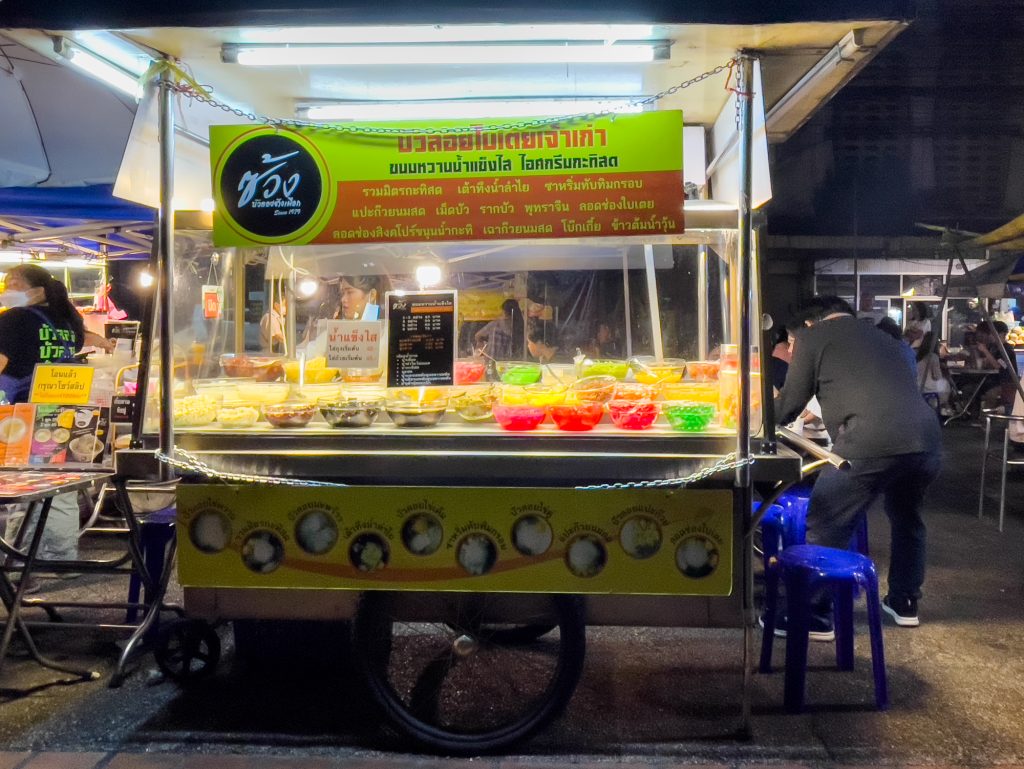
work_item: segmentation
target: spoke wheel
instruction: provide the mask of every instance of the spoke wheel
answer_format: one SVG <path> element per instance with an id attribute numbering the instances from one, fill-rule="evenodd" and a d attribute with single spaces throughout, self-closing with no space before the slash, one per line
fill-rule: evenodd
<path id="1" fill-rule="evenodd" d="M 207 677 L 213 673 L 220 659 L 221 649 L 219 637 L 209 624 L 201 620 L 181 620 L 167 623 L 161 628 L 154 654 L 157 664 L 165 676 L 180 683 L 187 683 Z"/>
<path id="2" fill-rule="evenodd" d="M 429 612 L 409 612 L 409 601 L 423 600 L 412 594 L 373 593 L 365 594 L 353 624 L 353 649 L 370 691 L 396 727 L 425 746 L 450 754 L 477 754 L 507 747 L 543 727 L 560 713 L 570 699 L 581 674 L 585 649 L 585 625 L 580 600 L 565 596 L 530 596 L 531 606 L 538 607 L 532 616 L 515 616 L 516 623 L 500 623 L 500 602 L 508 602 L 510 597 L 487 593 L 435 595 Z M 528 627 L 546 631 L 529 639 L 521 630 Z"/>

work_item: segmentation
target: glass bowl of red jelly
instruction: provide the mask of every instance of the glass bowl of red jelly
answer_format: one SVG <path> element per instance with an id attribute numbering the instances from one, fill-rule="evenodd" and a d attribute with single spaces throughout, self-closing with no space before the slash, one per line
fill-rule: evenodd
<path id="1" fill-rule="evenodd" d="M 492 410 L 495 419 L 502 428 L 511 431 L 528 431 L 536 429 L 544 420 L 546 416 L 546 411 L 544 407 L 495 403 Z"/>
<path id="2" fill-rule="evenodd" d="M 601 420 L 604 410 L 603 405 L 599 403 L 579 403 L 555 405 L 550 408 L 552 417 L 559 430 L 580 432 L 593 429 Z"/>
<path id="3" fill-rule="evenodd" d="M 479 382 L 484 378 L 486 371 L 486 364 L 483 359 L 470 358 L 456 360 L 454 370 L 454 383 L 457 385 L 471 384 Z"/>
<path id="4" fill-rule="evenodd" d="M 643 430 L 649 428 L 656 420 L 659 414 L 659 405 L 652 401 L 638 400 L 613 400 L 608 403 L 608 409 L 612 422 L 621 429 L 634 430 Z"/>

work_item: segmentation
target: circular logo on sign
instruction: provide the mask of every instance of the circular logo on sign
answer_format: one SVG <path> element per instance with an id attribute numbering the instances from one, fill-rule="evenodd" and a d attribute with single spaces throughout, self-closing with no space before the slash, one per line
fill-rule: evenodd
<path id="1" fill-rule="evenodd" d="M 228 149 L 217 179 L 218 189 L 222 203 L 222 210 L 233 224 L 258 239 L 283 240 L 300 232 L 320 213 L 326 187 L 323 166 L 313 147 L 297 137 L 276 132 L 246 134 Z"/>

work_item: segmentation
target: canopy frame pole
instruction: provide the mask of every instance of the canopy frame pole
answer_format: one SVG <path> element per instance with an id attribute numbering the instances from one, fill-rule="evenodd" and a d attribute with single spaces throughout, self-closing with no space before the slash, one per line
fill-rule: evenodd
<path id="1" fill-rule="evenodd" d="M 751 477 L 748 463 L 750 456 L 751 316 L 752 260 L 752 161 L 754 56 L 742 50 L 737 57 L 738 88 L 736 94 L 738 106 L 739 160 L 739 191 L 737 256 L 738 262 L 738 281 L 735 287 L 739 302 L 738 357 L 738 412 L 736 453 L 738 464 L 735 473 L 735 494 L 741 521 L 748 527 L 751 519 Z M 744 734 L 750 734 L 752 705 L 751 695 L 753 650 L 752 645 L 752 625 L 754 621 L 752 544 L 745 537 L 742 541 L 743 585 L 743 686 L 741 729 Z"/>
<path id="2" fill-rule="evenodd" d="M 664 361 L 664 356 L 660 310 L 660 306 L 657 289 L 653 245 L 647 244 L 643 245 L 646 279 L 646 284 L 648 299 L 654 356 L 656 361 Z"/>
<path id="3" fill-rule="evenodd" d="M 698 309 L 697 319 L 698 323 L 698 360 L 707 360 L 708 352 L 709 322 L 709 276 L 708 249 L 706 245 L 700 245 L 698 249 L 697 303 Z"/>
<path id="4" fill-rule="evenodd" d="M 174 359 L 173 341 L 174 239 L 173 179 L 175 138 L 175 124 L 171 69 L 163 68 L 158 81 L 158 111 L 160 187 L 156 245 L 158 272 L 160 355 L 160 406 L 159 447 L 163 456 L 172 456 L 174 451 L 173 406 Z M 162 473 L 166 477 L 173 476 L 173 470 L 165 463 L 161 463 Z"/>
<path id="5" fill-rule="evenodd" d="M 631 311 L 631 303 L 629 279 L 628 249 L 623 249 L 622 254 L 622 261 L 624 308 L 626 340 L 626 354 L 627 358 L 632 357 L 632 334 Z"/>

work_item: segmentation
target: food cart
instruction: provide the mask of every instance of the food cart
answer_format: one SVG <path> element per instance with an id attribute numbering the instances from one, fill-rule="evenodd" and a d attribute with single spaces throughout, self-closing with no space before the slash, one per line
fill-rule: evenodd
<path id="1" fill-rule="evenodd" d="M 202 31 L 143 29 L 126 35 L 196 66 L 196 80 L 166 61 L 152 71 L 160 135 L 159 319 L 145 419 L 159 435 L 159 459 L 183 477 L 178 490 L 179 575 L 190 620 L 165 627 L 158 662 L 182 681 L 211 672 L 220 651 L 213 622 L 244 619 L 352 619 L 354 653 L 373 695 L 393 723 L 426 746 L 468 754 L 504 747 L 543 726 L 565 706 L 582 672 L 586 625 L 735 627 L 742 674 L 741 728 L 749 725 L 752 623 L 751 500 L 755 486 L 770 494 L 801 476 L 801 458 L 761 429 L 759 337 L 752 319 L 760 315 L 752 209 L 768 199 L 766 136 L 785 137 L 902 28 L 903 22 L 830 20 L 810 24 L 714 26 L 667 24 L 657 30 L 675 65 L 648 74 L 656 95 L 642 100 L 643 113 L 629 116 L 607 109 L 559 117 L 317 126 L 302 120 L 267 119 L 224 103 L 198 85 L 216 80 L 216 66 L 188 59 L 189 40 L 206 40 Z M 173 229 L 177 98 L 214 107 L 223 118 L 209 132 L 215 214 L 211 231 Z M 270 296 L 269 285 L 288 300 L 281 354 L 262 354 L 246 336 L 257 322 L 252 295 Z M 481 344 L 466 298 L 478 290 L 501 294 L 503 343 Z M 694 192 L 684 193 L 683 115 L 699 131 Z M 119 471 L 126 476 L 153 451 L 119 452 Z M 199 285 L 201 316 L 182 319 L 181 305 Z M 259 88 L 284 82 L 275 76 L 248 81 L 254 102 Z M 324 313 L 313 305 L 331 289 L 340 296 Z M 361 292 L 352 315 L 341 297 L 351 287 Z M 238 46 L 222 52 L 226 66 L 243 58 Z M 189 338 L 199 322 L 203 343 Z"/>

